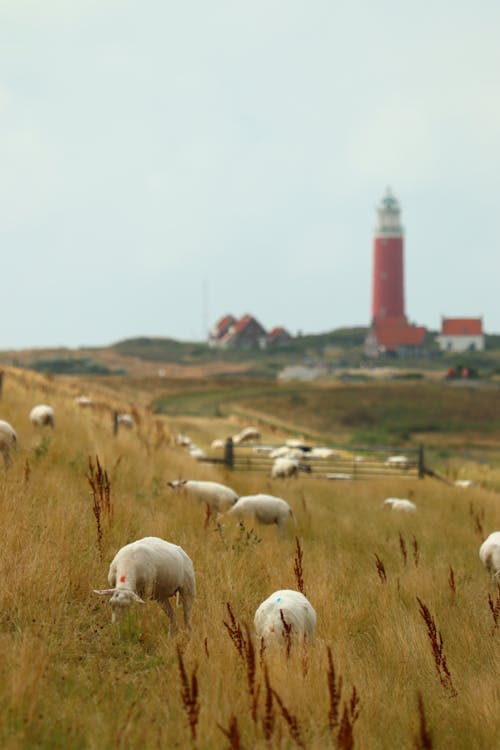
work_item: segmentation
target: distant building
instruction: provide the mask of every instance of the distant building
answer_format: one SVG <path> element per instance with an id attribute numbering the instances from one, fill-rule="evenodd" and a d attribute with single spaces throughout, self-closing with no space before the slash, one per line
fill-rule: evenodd
<path id="1" fill-rule="evenodd" d="M 292 341 L 292 336 L 285 328 L 281 327 L 275 327 L 268 333 L 267 338 L 267 346 L 285 346 Z"/>
<path id="2" fill-rule="evenodd" d="M 400 220 L 400 208 L 398 202 L 388 189 L 377 210 L 378 218 L 374 239 L 372 293 L 372 323 L 365 341 L 365 354 L 369 357 L 376 357 L 382 354 L 406 354 L 418 352 L 423 343 L 426 329 L 410 324 L 407 320 L 404 308 L 403 229 Z"/>
<path id="3" fill-rule="evenodd" d="M 485 347 L 485 342 L 483 329 L 482 318 L 448 318 L 442 317 L 441 332 L 437 339 L 438 345 L 442 351 L 454 352 L 477 351 L 483 351 Z"/>
<path id="4" fill-rule="evenodd" d="M 208 342 L 210 347 L 223 349 L 234 348 L 239 348 L 243 349 L 258 348 L 264 349 L 268 346 L 284 346 L 292 340 L 292 336 L 282 327 L 275 327 L 268 333 L 260 323 L 252 316 L 247 314 L 238 320 L 233 315 L 227 315 L 220 319 L 210 332 Z"/>

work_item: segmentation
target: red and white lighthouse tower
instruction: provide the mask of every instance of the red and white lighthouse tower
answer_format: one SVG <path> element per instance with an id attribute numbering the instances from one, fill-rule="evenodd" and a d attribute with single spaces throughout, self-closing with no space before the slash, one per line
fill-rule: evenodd
<path id="1" fill-rule="evenodd" d="M 426 329 L 409 324 L 405 314 L 404 287 L 403 238 L 404 234 L 400 219 L 400 206 L 388 187 L 385 195 L 377 208 L 378 216 L 374 239 L 372 294 L 372 324 L 365 343 L 365 353 L 369 356 L 376 356 L 382 353 L 410 352 L 415 350 L 422 345 Z"/>
<path id="2" fill-rule="evenodd" d="M 378 219 L 375 230 L 374 245 L 373 276 L 372 305 L 372 319 L 396 318 L 405 319 L 404 304 L 403 247 L 403 228 L 400 222 L 400 209 L 397 201 L 388 187 L 386 194 L 377 209 Z"/>

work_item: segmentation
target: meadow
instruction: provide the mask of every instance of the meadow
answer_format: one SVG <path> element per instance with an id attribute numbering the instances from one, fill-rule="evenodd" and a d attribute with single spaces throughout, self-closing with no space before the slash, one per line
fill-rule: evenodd
<path id="1" fill-rule="evenodd" d="M 161 396 L 159 384 L 146 381 L 52 378 L 8 368 L 0 404 L 0 415 L 17 429 L 20 445 L 9 470 L 0 465 L 0 746 L 8 749 L 219 748 L 452 748 L 462 750 L 496 747 L 500 730 L 500 589 L 489 577 L 478 558 L 479 543 L 492 531 L 500 529 L 499 456 L 488 465 L 451 456 L 441 470 L 478 482 L 467 490 L 433 480 L 394 478 L 337 483 L 311 476 L 274 481 L 259 473 L 234 472 L 196 462 L 173 441 L 176 431 L 187 432 L 203 445 L 243 424 L 245 412 L 265 414 L 263 439 L 276 442 L 288 436 L 285 425 L 319 435 L 351 437 L 356 424 L 325 416 L 325 393 L 319 388 L 304 395 L 306 406 L 290 390 L 274 402 L 248 387 L 245 398 L 215 396 L 216 410 L 180 409 L 159 416 L 148 407 Z M 181 545 L 194 561 L 198 588 L 191 631 L 170 636 L 167 617 L 154 602 L 133 609 L 123 624 L 112 626 L 109 602 L 92 591 L 106 586 L 109 563 L 120 546 L 150 534 Z M 263 491 L 285 498 L 293 508 L 298 521 L 281 538 L 277 529 L 206 517 L 205 508 L 171 491 L 166 482 L 178 477 L 222 481 L 243 495 Z M 263 650 L 252 632 L 254 610 L 273 590 L 302 586 L 318 614 L 315 644 L 291 642 Z M 467 413 L 460 412 L 465 433 L 478 445 L 484 430 L 489 446 L 500 443 L 489 422 L 482 397 L 467 393 Z M 56 431 L 34 429 L 27 417 L 32 406 L 43 401 L 56 407 Z M 113 437 L 111 414 L 113 409 L 134 410 L 138 427 Z M 411 491 L 418 513 L 398 514 L 382 508 L 385 496 L 407 497 Z M 73 398 L 83 391 L 94 399 L 93 409 L 79 409 Z M 440 432 L 441 448 L 457 436 Z M 444 396 L 433 392 L 434 403 L 444 410 Z M 453 409 L 464 402 L 457 389 Z M 329 403 L 340 404 L 332 391 Z M 241 401 L 239 415 L 231 406 Z"/>

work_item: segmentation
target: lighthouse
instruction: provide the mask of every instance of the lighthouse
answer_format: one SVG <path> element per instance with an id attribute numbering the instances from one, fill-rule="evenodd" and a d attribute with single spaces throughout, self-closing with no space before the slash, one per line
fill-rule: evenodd
<path id="1" fill-rule="evenodd" d="M 404 231 L 401 222 L 399 204 L 389 188 L 377 208 L 377 221 L 375 229 L 373 252 L 371 327 L 365 341 L 365 355 L 373 357 L 382 354 L 408 354 L 417 352 L 422 345 L 425 334 L 425 328 L 409 324 L 405 312 L 404 285 L 404 257 L 403 253 Z"/>
<path id="2" fill-rule="evenodd" d="M 388 187 L 385 195 L 377 208 L 377 221 L 374 240 L 372 305 L 372 319 L 405 318 L 404 304 L 403 247 L 403 229 L 400 219 L 400 206 Z"/>

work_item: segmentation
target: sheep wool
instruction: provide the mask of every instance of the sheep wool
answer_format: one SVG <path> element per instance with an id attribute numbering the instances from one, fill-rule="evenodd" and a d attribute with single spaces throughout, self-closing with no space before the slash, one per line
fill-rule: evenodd
<path id="1" fill-rule="evenodd" d="M 0 420 L 0 451 L 2 454 L 5 466 L 7 468 L 12 464 L 11 451 L 16 449 L 18 441 L 17 434 L 13 427 L 7 422 L 3 420 Z"/>
<path id="2" fill-rule="evenodd" d="M 186 480 L 176 480 L 176 481 L 167 482 L 172 489 L 182 491 L 200 501 L 207 504 L 211 510 L 224 511 L 234 505 L 238 498 L 237 493 L 231 488 L 225 485 L 215 482 L 210 481 Z"/>
<path id="3" fill-rule="evenodd" d="M 291 626 L 290 636 L 306 637 L 309 642 L 314 641 L 317 616 L 314 609 L 306 597 L 298 591 L 292 590 L 279 590 L 270 595 L 256 610 L 254 618 L 254 625 L 257 636 L 271 642 L 283 638 L 284 634 L 284 621 Z"/>
<path id="4" fill-rule="evenodd" d="M 495 578 L 500 581 L 500 531 L 497 531 L 490 534 L 480 547 L 479 552 L 479 556 L 481 561 L 491 575 Z"/>
<path id="5" fill-rule="evenodd" d="M 109 589 L 93 590 L 100 595 L 109 596 L 113 623 L 119 621 L 134 601 L 144 604 L 144 599 L 149 598 L 158 602 L 168 616 L 172 633 L 177 629 L 175 616 L 169 598 L 178 593 L 183 606 L 184 622 L 186 627 L 190 627 L 190 614 L 196 591 L 194 568 L 191 560 L 181 547 L 157 537 L 146 537 L 121 547 L 110 564 L 108 576 Z"/>
<path id="6" fill-rule="evenodd" d="M 247 517 L 253 518 L 263 524 L 276 524 L 283 534 L 287 520 L 291 517 L 296 522 L 292 509 L 286 501 L 277 497 L 265 494 L 258 494 L 256 495 L 244 496 L 240 497 L 233 507 L 227 512 L 241 519 Z"/>
<path id="7" fill-rule="evenodd" d="M 37 427 L 49 426 L 55 429 L 55 413 L 54 408 L 46 404 L 40 404 L 32 407 L 29 417 L 32 424 Z"/>

